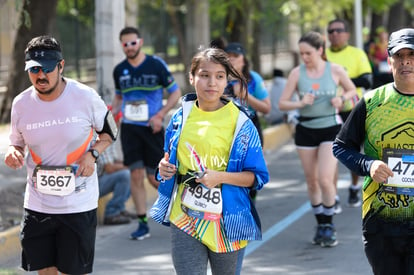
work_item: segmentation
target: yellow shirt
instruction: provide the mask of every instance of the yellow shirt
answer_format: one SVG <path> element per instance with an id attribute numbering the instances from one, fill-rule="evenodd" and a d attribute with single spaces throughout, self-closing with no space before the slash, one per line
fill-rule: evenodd
<path id="1" fill-rule="evenodd" d="M 336 52 L 332 51 L 329 47 L 326 51 L 326 54 L 328 61 L 338 64 L 344 67 L 348 74 L 351 79 L 356 78 L 362 75 L 367 73 L 372 74 L 372 69 L 368 57 L 364 51 L 358 48 L 349 45 L 340 51 Z M 351 110 L 354 106 L 350 101 L 346 101 L 343 111 L 347 111 Z M 363 92 L 364 94 L 363 88 L 359 87 L 357 89 L 358 97 L 362 99 Z"/>
<path id="2" fill-rule="evenodd" d="M 178 168 L 179 174 L 186 174 L 188 170 L 195 171 L 199 171 L 201 165 L 210 169 L 218 171 L 225 171 L 226 169 L 239 111 L 231 101 L 230 103 L 216 111 L 206 112 L 201 110 L 195 105 L 192 109 L 184 126 L 178 146 L 177 155 L 179 166 Z M 181 207 L 184 184 L 180 184 L 178 190 L 172 209 L 170 217 L 170 221 L 184 232 L 199 240 L 204 244 L 212 251 L 218 253 L 225 253 L 239 250 L 247 245 L 247 241 L 243 240 L 233 242 L 229 242 L 225 235 L 222 218 L 216 221 L 202 219 L 190 216 L 183 212 Z"/>

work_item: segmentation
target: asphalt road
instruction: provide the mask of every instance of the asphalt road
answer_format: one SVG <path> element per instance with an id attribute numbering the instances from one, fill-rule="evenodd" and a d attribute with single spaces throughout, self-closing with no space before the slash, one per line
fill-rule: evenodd
<path id="1" fill-rule="evenodd" d="M 359 208 L 348 208 L 345 204 L 348 194 L 347 189 L 350 176 L 344 167 L 340 165 L 339 193 L 342 200 L 343 212 L 334 217 L 339 243 L 337 247 L 331 248 L 324 248 L 310 244 L 315 231 L 315 219 L 311 212 L 307 196 L 303 173 L 294 146 L 291 141 L 277 150 L 267 151 L 266 157 L 272 180 L 258 194 L 256 205 L 262 221 L 263 240 L 259 242 L 251 242 L 247 247 L 242 274 L 285 274 L 289 275 L 310 274 L 334 274 L 338 275 L 359 274 L 372 274 L 364 253 L 361 237 L 361 213 Z M 169 229 L 150 220 L 151 237 L 142 241 L 133 241 L 128 239 L 129 233 L 135 230 L 136 223 L 116 226 L 99 226 L 97 232 L 96 249 L 94 269 L 94 274 L 161 274 L 174 274 L 170 253 L 170 238 Z M 2 264 L 0 257 L 0 267 L 16 274 L 21 273 L 18 268 L 19 262 L 19 255 Z M 149 207 L 153 202 L 155 198 L 151 198 L 148 202 Z"/>

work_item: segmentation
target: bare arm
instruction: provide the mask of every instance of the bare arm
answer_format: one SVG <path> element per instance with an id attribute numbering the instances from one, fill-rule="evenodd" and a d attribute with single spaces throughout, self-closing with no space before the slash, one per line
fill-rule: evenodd
<path id="1" fill-rule="evenodd" d="M 173 108 L 174 108 L 178 101 L 181 96 L 181 92 L 179 88 L 176 91 L 170 94 L 165 105 L 164 105 L 160 111 L 149 119 L 149 127 L 150 125 L 154 133 L 158 132 L 162 129 L 163 123 L 163 119 L 168 112 Z"/>
<path id="2" fill-rule="evenodd" d="M 313 94 L 309 93 L 297 101 L 292 101 L 292 97 L 294 93 L 297 89 L 297 85 L 299 78 L 299 67 L 295 67 L 291 72 L 288 77 L 286 85 L 283 91 L 279 101 L 279 107 L 281 111 L 286 111 L 303 108 L 306 105 L 312 105 L 315 97 Z"/>
<path id="3" fill-rule="evenodd" d="M 236 186 L 245 187 L 249 187 L 253 186 L 255 178 L 254 173 L 249 171 L 235 172 L 213 171 L 215 170 L 206 169 L 206 172 L 202 178 L 196 180 L 196 182 L 202 183 L 205 186 L 209 188 L 213 188 L 222 183 L 224 183 Z"/>
<path id="4" fill-rule="evenodd" d="M 248 105 L 256 111 L 266 114 L 270 112 L 271 108 L 271 102 L 269 97 L 262 100 L 258 99 L 252 95 L 250 93 L 248 96 Z M 241 94 L 240 89 L 241 87 L 239 83 L 236 83 L 233 87 L 234 94 L 239 98 L 243 98 L 246 92 L 245 89 Z"/>
<path id="5" fill-rule="evenodd" d="M 209 188 L 213 188 L 218 185 L 224 182 L 227 184 L 244 187 L 249 187 L 253 186 L 255 178 L 254 173 L 249 171 L 235 172 L 230 172 L 218 171 L 206 169 L 204 174 L 202 178 L 196 180 L 196 182 L 201 183 L 205 186 Z M 160 162 L 158 166 L 159 170 L 159 175 L 165 180 L 169 180 L 177 171 L 177 167 L 173 164 L 169 163 L 169 157 L 168 153 L 165 153 L 164 158 Z"/>
<path id="6" fill-rule="evenodd" d="M 82 176 L 87 177 L 92 175 L 95 169 L 95 159 L 89 151 L 88 151 L 80 157 L 80 159 L 76 162 L 79 166 L 77 171 L 76 176 Z M 113 141 L 110 135 L 106 133 L 102 133 L 98 135 L 97 140 L 93 146 L 94 147 L 91 148 L 96 150 L 101 154 L 107 147 L 111 145 Z"/>
<path id="7" fill-rule="evenodd" d="M 248 97 L 248 104 L 255 110 L 264 114 L 266 114 L 270 112 L 271 108 L 271 103 L 269 97 L 264 99 L 260 100 L 249 94 Z"/>
<path id="8" fill-rule="evenodd" d="M 115 95 L 115 96 L 112 102 L 112 112 L 114 117 L 121 111 L 122 103 L 122 96 L 120 95 Z"/>
<path id="9" fill-rule="evenodd" d="M 354 84 L 350 78 L 348 77 L 347 73 L 342 67 L 335 64 L 332 64 L 332 72 L 334 75 L 338 80 L 338 83 L 340 87 L 341 85 L 343 91 L 342 94 L 332 99 L 331 102 L 332 105 L 337 108 L 342 108 L 345 102 L 346 101 L 353 98 L 357 93 L 356 88 Z"/>

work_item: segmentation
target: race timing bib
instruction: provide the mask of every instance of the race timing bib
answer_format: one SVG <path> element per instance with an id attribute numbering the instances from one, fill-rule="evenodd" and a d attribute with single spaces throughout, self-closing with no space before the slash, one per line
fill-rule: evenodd
<path id="1" fill-rule="evenodd" d="M 140 101 L 130 101 L 126 102 L 124 115 L 126 119 L 134 121 L 148 121 L 149 117 L 149 108 L 147 103 L 144 99 Z"/>
<path id="2" fill-rule="evenodd" d="M 37 165 L 34 170 L 32 180 L 34 188 L 40 192 L 45 194 L 59 196 L 65 196 L 71 194 L 75 189 L 75 168 L 71 166 L 49 166 Z"/>
<path id="3" fill-rule="evenodd" d="M 385 184 L 386 186 L 386 190 L 392 191 L 393 190 L 398 194 L 414 194 L 414 175 L 414 151 L 410 150 L 396 149 L 383 149 L 383 160 L 394 173 L 394 177 L 389 177 Z M 395 187 L 394 189 L 390 187 Z M 406 190 L 408 188 L 411 190 Z"/>
<path id="4" fill-rule="evenodd" d="M 222 199 L 221 188 L 214 188 L 210 189 L 206 187 L 201 184 L 194 186 L 185 186 L 181 197 L 182 201 L 181 206 L 182 210 L 187 214 L 192 217 L 207 220 L 217 221 L 220 220 L 222 212 Z"/>

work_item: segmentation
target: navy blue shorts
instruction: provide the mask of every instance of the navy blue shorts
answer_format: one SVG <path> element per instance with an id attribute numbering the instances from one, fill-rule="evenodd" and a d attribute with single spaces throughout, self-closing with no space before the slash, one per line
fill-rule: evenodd
<path id="1" fill-rule="evenodd" d="M 59 272 L 67 274 L 87 274 L 92 272 L 94 257 L 97 220 L 96 209 L 85 212 L 69 214 L 45 214 L 25 209 L 20 237 L 22 248 L 22 268 L 27 271 L 39 270 L 48 267 L 57 267 Z"/>

